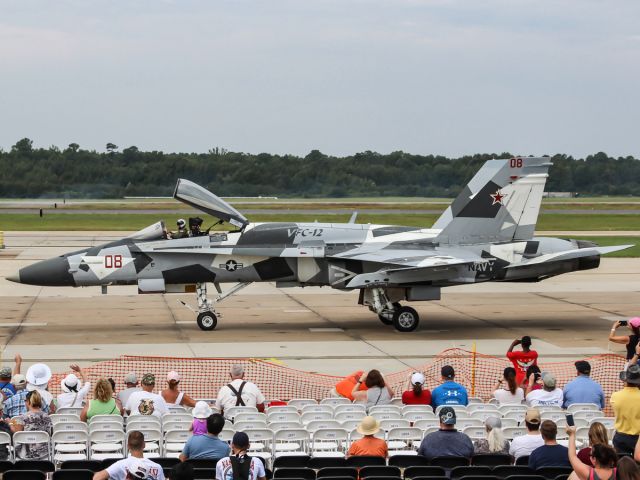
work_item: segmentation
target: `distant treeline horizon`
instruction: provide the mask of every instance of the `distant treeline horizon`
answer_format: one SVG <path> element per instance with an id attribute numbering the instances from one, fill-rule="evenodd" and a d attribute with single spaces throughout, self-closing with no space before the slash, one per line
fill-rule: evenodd
<path id="1" fill-rule="evenodd" d="M 20 140 L 8 151 L 0 150 L 0 198 L 36 198 L 55 197 L 78 198 L 121 198 L 125 196 L 171 196 L 177 179 L 186 178 L 202 185 L 220 196 L 333 197 L 392 196 L 455 197 L 486 160 L 514 156 L 508 152 L 469 155 L 453 158 L 437 155 L 417 155 L 400 151 L 384 154 L 368 151 L 342 157 L 329 156 L 315 149 L 305 156 L 239 153 L 215 148 L 205 153 L 167 153 L 160 151 L 143 151 L 134 146 L 120 149 L 114 143 L 107 143 L 105 152 L 82 149 L 76 142 L 65 147 L 34 148 L 32 140 L 25 138 Z M 549 192 L 575 192 L 581 195 L 638 195 L 640 180 L 640 161 L 632 156 L 613 158 L 602 151 L 581 159 L 562 154 L 550 155 L 553 162 L 546 188 Z"/>

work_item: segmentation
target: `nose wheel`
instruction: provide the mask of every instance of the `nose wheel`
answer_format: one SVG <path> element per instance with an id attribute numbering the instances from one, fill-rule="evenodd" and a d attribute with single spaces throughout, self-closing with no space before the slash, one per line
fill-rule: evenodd
<path id="1" fill-rule="evenodd" d="M 197 324 L 200 329 L 206 331 L 211 331 L 215 329 L 217 325 L 218 319 L 215 313 L 211 311 L 206 311 L 198 314 L 197 319 Z"/>

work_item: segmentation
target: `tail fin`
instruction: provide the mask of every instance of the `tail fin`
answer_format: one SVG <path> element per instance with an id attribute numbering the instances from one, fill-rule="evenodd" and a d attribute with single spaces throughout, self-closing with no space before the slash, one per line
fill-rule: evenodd
<path id="1" fill-rule="evenodd" d="M 431 228 L 442 230 L 436 239 L 441 243 L 456 244 L 469 244 L 491 242 L 505 242 L 529 239 L 533 236 L 551 160 L 546 157 L 517 157 L 509 159 L 488 160 Z"/>

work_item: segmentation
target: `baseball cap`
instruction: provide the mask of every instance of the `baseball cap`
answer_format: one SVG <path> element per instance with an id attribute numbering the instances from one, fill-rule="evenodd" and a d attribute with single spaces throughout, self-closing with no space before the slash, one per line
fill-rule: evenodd
<path id="1" fill-rule="evenodd" d="M 585 374 L 590 374 L 591 368 L 589 362 L 585 361 L 576 361 L 575 364 L 576 369 L 578 373 Z"/>
<path id="2" fill-rule="evenodd" d="M 17 374 L 12 377 L 12 379 L 11 383 L 15 386 L 22 386 L 26 385 L 27 381 L 25 376 L 21 374 Z"/>
<path id="3" fill-rule="evenodd" d="M 147 373 L 143 375 L 142 380 L 142 384 L 147 385 L 155 385 L 155 377 L 154 375 L 150 373 Z"/>
<path id="4" fill-rule="evenodd" d="M 440 410 L 439 415 L 439 419 L 442 424 L 449 425 L 456 425 L 456 415 L 455 410 L 451 407 L 445 407 Z"/>
<path id="5" fill-rule="evenodd" d="M 167 381 L 171 381 L 172 380 L 178 382 L 181 380 L 179 373 L 175 371 L 169 371 L 167 375 Z"/>
<path id="6" fill-rule="evenodd" d="M 243 432 L 236 432 L 233 436 L 232 440 L 232 444 L 239 448 L 248 448 L 249 444 L 249 438 L 247 434 Z"/>
<path id="7" fill-rule="evenodd" d="M 441 367 L 441 376 L 447 378 L 452 378 L 455 376 L 455 372 L 453 367 L 448 365 Z"/>
<path id="8" fill-rule="evenodd" d="M 9 367 L 2 367 L 0 370 L 0 378 L 11 378 L 12 374 L 12 369 Z"/>
<path id="9" fill-rule="evenodd" d="M 132 477 L 143 480 L 147 478 L 148 470 L 143 460 L 136 457 L 130 457 L 127 461 L 126 470 Z"/>
<path id="10" fill-rule="evenodd" d="M 134 384 L 138 382 L 137 376 L 136 373 L 133 372 L 127 373 L 124 378 L 124 383 L 130 383 Z"/>
<path id="11" fill-rule="evenodd" d="M 541 419 L 539 410 L 536 408 L 529 408 L 526 412 L 525 416 L 525 420 L 527 423 L 538 424 L 540 423 Z"/>
<path id="12" fill-rule="evenodd" d="M 413 385 L 418 384 L 423 385 L 425 382 L 425 378 L 423 374 L 419 372 L 414 372 L 411 377 L 411 384 Z"/>
<path id="13" fill-rule="evenodd" d="M 543 372 L 541 375 L 542 380 L 545 387 L 550 388 L 555 388 L 556 386 L 556 379 L 554 375 L 550 372 Z"/>
<path id="14" fill-rule="evenodd" d="M 640 327 L 640 317 L 633 317 L 635 318 L 631 318 L 628 322 L 632 327 L 636 328 Z"/>

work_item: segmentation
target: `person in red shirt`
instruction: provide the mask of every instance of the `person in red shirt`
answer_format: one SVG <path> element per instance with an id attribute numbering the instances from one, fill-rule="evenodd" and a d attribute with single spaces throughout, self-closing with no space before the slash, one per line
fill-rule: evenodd
<path id="1" fill-rule="evenodd" d="M 409 383 L 410 389 L 402 393 L 402 403 L 406 405 L 431 405 L 431 393 L 428 389 L 424 389 L 425 378 L 423 374 L 419 372 L 415 372 L 410 376 Z"/>
<path id="2" fill-rule="evenodd" d="M 515 339 L 512 343 L 506 355 L 507 357 L 512 363 L 516 371 L 516 380 L 519 386 L 525 381 L 526 377 L 527 368 L 532 365 L 537 365 L 538 354 L 535 350 L 531 350 L 531 338 L 528 336 L 523 336 L 522 339 Z M 513 351 L 514 347 L 519 344 L 522 346 L 522 351 Z"/>

